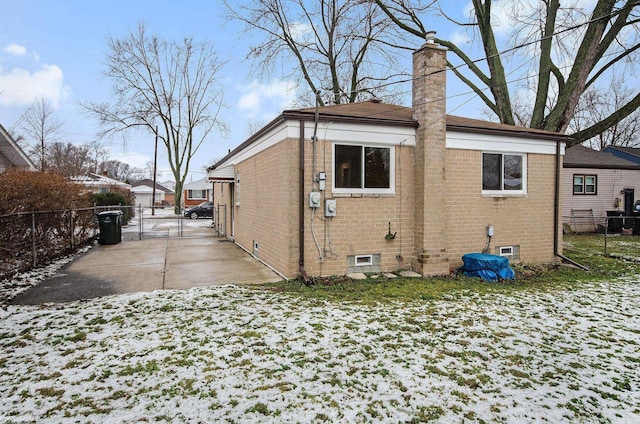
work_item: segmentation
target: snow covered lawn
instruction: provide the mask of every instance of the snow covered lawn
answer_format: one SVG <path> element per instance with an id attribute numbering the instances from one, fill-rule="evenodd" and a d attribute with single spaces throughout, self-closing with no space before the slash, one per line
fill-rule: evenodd
<path id="1" fill-rule="evenodd" d="M 42 307 L 6 306 L 0 313 L 0 422 L 396 422 L 553 422 L 640 422 L 640 283 L 634 278 L 607 283 L 584 283 L 579 289 L 515 290 L 509 294 L 461 292 L 445 300 L 363 306 L 358 304 L 307 300 L 289 295 L 230 286 L 135 294 Z"/>

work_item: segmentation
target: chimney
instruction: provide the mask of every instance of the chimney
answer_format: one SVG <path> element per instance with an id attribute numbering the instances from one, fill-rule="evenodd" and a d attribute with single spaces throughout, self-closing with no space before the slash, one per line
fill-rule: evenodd
<path id="1" fill-rule="evenodd" d="M 445 208 L 446 184 L 445 172 L 446 140 L 446 49 L 435 42 L 435 32 L 427 32 L 426 43 L 413 54 L 413 98 L 412 103 L 413 117 L 418 123 L 414 161 L 415 193 L 415 245 L 414 268 L 424 275 L 444 275 L 449 273 L 449 262 L 447 253 Z"/>

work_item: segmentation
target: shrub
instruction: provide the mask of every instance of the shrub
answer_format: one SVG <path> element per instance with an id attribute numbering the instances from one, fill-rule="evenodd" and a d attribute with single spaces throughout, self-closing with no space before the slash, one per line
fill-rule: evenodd
<path id="1" fill-rule="evenodd" d="M 35 265 L 41 265 L 66 253 L 93 237 L 94 233 L 93 210 L 88 196 L 81 194 L 82 187 L 69 181 L 56 173 L 37 173 L 14 168 L 0 174 L 0 251 L 0 279 L 10 276 L 15 273 L 26 270 Z"/>
<path id="2" fill-rule="evenodd" d="M 88 197 L 81 194 L 82 187 L 69 181 L 56 173 L 48 173 L 32 172 L 17 168 L 13 168 L 0 174 L 0 215 L 5 215 L 24 212 L 38 212 L 67 210 L 91 207 Z"/>
<path id="3" fill-rule="evenodd" d="M 97 206 L 126 206 L 122 209 L 123 215 L 123 224 L 127 224 L 134 215 L 134 198 L 133 194 L 129 192 L 114 191 L 112 192 L 92 194 L 91 197 L 92 202 Z"/>

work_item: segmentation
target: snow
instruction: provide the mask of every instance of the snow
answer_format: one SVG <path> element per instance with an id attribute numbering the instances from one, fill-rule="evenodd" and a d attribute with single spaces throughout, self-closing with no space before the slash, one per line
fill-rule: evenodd
<path id="1" fill-rule="evenodd" d="M 0 422 L 323 422 L 481 422 L 598 422 L 631 423 L 640 421 L 640 304 L 640 284 L 637 277 L 602 283 L 583 283 L 572 288 L 517 290 L 501 293 L 457 292 L 443 300 L 369 305 L 314 300 L 271 291 L 228 286 L 129 294 L 63 304 L 12 306 L 5 303 L 18 291 L 44 277 L 44 270 L 3 291 L 3 306 L 0 310 Z"/>

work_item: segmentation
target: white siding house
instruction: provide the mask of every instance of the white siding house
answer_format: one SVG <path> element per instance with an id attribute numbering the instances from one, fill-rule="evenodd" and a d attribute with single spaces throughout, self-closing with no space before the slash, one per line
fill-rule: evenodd
<path id="1" fill-rule="evenodd" d="M 582 232 L 597 231 L 606 221 L 607 213 L 625 215 L 630 211 L 635 201 L 640 195 L 635 191 L 640 190 L 640 166 L 607 153 L 601 152 L 579 145 L 566 149 L 563 166 L 562 185 L 562 209 L 563 223 L 573 231 Z"/>

